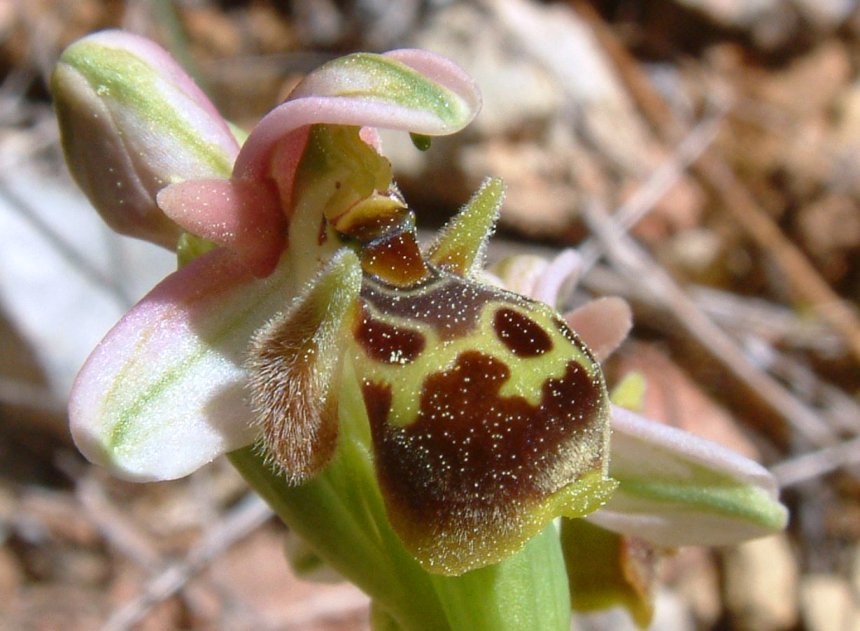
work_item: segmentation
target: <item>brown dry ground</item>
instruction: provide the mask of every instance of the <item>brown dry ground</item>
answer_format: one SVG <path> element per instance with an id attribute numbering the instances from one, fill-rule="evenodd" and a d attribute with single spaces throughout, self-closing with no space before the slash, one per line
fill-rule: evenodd
<path id="1" fill-rule="evenodd" d="M 119 25 L 159 40 L 189 66 L 228 118 L 248 127 L 285 94 L 301 74 L 329 57 L 358 49 L 383 50 L 411 43 L 454 41 L 452 51 L 479 59 L 477 77 L 488 97 L 485 122 L 400 174 L 407 198 L 417 202 L 422 223 L 438 225 L 486 174 L 504 175 L 511 186 L 500 236 L 490 255 L 582 245 L 596 259 L 576 297 L 616 293 L 630 300 L 637 317 L 633 334 L 607 366 L 611 381 L 634 369 L 647 377 L 647 414 L 714 438 L 775 467 L 793 516 L 787 535 L 727 551 L 684 550 L 665 563 L 661 607 L 680 612 L 660 629 L 856 629 L 860 621 L 860 303 L 860 11 L 818 16 L 805 2 L 779 3 L 749 20 L 721 2 L 561 2 L 493 1 L 464 3 L 228 1 L 164 2 L 0 0 L 0 193 L 22 164 L 52 178 L 64 177 L 46 80 L 62 46 L 93 30 Z M 226 463 L 217 463 L 186 480 L 154 485 L 125 484 L 90 466 L 73 450 L 60 394 L 49 390 L 39 350 L 0 312 L 0 629 L 353 629 L 366 627 L 366 600 L 350 586 L 309 584 L 292 577 L 284 564 L 282 526 L 270 520 Z M 565 84 L 566 49 L 558 40 L 554 58 L 540 52 L 547 33 L 505 13 L 524 8 L 576 17 L 604 65 L 573 68 L 573 79 L 611 80 L 615 92 L 593 98 Z M 535 88 L 513 93 L 504 82 L 512 75 Z M 501 101 L 517 124 L 492 119 Z M 582 628 L 619 628 L 614 621 L 589 620 Z M 628 227 L 617 213 L 627 208 L 638 216 Z M 572 26 L 561 38 L 578 37 Z"/>

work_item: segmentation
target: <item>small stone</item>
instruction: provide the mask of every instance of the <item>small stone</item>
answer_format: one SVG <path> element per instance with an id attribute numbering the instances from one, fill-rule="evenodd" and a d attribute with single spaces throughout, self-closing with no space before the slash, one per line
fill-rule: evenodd
<path id="1" fill-rule="evenodd" d="M 853 602 L 851 588 L 848 581 L 838 576 L 826 574 L 811 574 L 803 577 L 800 588 L 800 602 L 803 620 L 808 631 L 835 631 L 860 628 L 860 612 Z"/>
<path id="2" fill-rule="evenodd" d="M 680 549 L 676 554 L 667 558 L 664 563 L 665 583 L 672 588 L 687 605 L 696 623 L 696 628 L 715 628 L 722 613 L 722 603 L 720 591 L 720 578 L 712 551 L 706 548 L 693 546 Z"/>
<path id="3" fill-rule="evenodd" d="M 11 602 L 17 591 L 23 583 L 25 578 L 21 565 L 10 549 L 7 547 L 0 546 L 0 602 Z"/>
<path id="4" fill-rule="evenodd" d="M 726 606 L 737 629 L 753 631 L 778 631 L 794 628 L 798 620 L 797 600 L 798 586 L 798 569 L 787 538 L 784 533 L 752 541 L 724 551 L 724 597 Z"/>

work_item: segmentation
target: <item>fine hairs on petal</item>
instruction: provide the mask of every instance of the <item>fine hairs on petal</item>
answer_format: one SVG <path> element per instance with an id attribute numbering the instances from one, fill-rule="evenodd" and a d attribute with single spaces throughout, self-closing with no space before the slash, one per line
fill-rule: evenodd
<path id="1" fill-rule="evenodd" d="M 339 250 L 332 261 L 302 295 L 295 299 L 287 312 L 276 316 L 254 336 L 248 361 L 249 385 L 256 421 L 261 427 L 264 452 L 274 465 L 281 469 L 291 483 L 297 484 L 315 475 L 329 462 L 335 449 L 338 430 L 338 403 L 343 355 L 342 350 L 361 284 L 361 273 L 357 258 L 350 250 Z"/>

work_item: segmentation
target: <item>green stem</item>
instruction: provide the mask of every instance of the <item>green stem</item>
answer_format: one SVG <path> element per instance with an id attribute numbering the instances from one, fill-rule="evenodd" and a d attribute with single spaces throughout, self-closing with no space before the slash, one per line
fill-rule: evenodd
<path id="1" fill-rule="evenodd" d="M 452 629 L 471 629 L 502 630 L 565 631 L 571 628 L 571 611 L 567 577 L 558 533 L 554 525 L 550 525 L 528 542 L 523 549 L 499 563 L 455 577 L 434 576 L 433 581 L 450 622 Z"/>
<path id="2" fill-rule="evenodd" d="M 346 578 L 362 589 L 404 629 L 448 629 L 444 612 L 435 596 L 429 577 L 399 545 L 385 546 L 384 540 L 393 535 L 384 528 L 370 529 L 353 498 L 345 498 L 336 492 L 338 462 L 332 462 L 324 473 L 308 483 L 297 487 L 289 486 L 282 477 L 273 472 L 253 448 L 249 447 L 229 454 L 230 460 L 252 487 L 264 498 L 283 521 L 327 562 Z"/>

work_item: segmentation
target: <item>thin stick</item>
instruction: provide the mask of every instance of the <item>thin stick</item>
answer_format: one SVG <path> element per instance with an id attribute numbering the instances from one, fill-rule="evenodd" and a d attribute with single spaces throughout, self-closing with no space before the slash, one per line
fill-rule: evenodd
<path id="1" fill-rule="evenodd" d="M 79 501 L 84 508 L 87 516 L 113 548 L 145 569 L 153 570 L 161 564 L 161 558 L 155 545 L 141 529 L 107 497 L 98 479 L 90 471 L 77 483 L 76 494 Z"/>
<path id="2" fill-rule="evenodd" d="M 625 230 L 629 230 L 648 214 L 679 180 L 684 173 L 710 146 L 718 132 L 725 111 L 720 110 L 707 117 L 694 128 L 677 146 L 670 157 L 662 163 L 628 199 L 613 212 L 614 222 Z M 601 248 L 594 237 L 589 237 L 577 248 L 582 258 L 582 272 L 583 276 L 598 261 L 602 254 Z"/>
<path id="3" fill-rule="evenodd" d="M 722 157 L 712 152 L 706 152 L 692 166 L 692 171 L 715 191 L 725 208 L 761 249 L 783 272 L 795 297 L 811 305 L 822 319 L 843 338 L 850 353 L 856 360 L 860 362 L 860 316 L 826 282 L 808 259 L 792 241 L 786 237 L 744 184 L 732 171 Z M 584 0 L 570 0 L 577 12 L 588 21 L 601 45 L 613 61 L 631 96 L 656 132 L 667 142 L 678 137 L 678 125 L 670 109 L 662 97 L 653 87 L 645 74 L 630 54 L 617 40 L 597 12 Z"/>
<path id="4" fill-rule="evenodd" d="M 153 607 L 176 593 L 209 563 L 237 542 L 253 532 L 270 518 L 272 513 L 267 504 L 255 494 L 249 494 L 234 509 L 207 531 L 201 540 L 191 549 L 183 560 L 168 566 L 149 580 L 138 597 L 114 611 L 102 628 L 102 631 L 127 631 L 144 618 Z"/>
<path id="5" fill-rule="evenodd" d="M 788 459 L 771 467 L 771 471 L 777 479 L 781 487 L 784 488 L 817 478 L 845 466 L 860 463 L 860 437 L 848 441 Z"/>
<path id="6" fill-rule="evenodd" d="M 772 219 L 758 204 L 752 195 L 723 160 L 713 155 L 705 154 L 695 168 L 723 199 L 723 206 L 757 243 L 764 253 L 782 269 L 796 297 L 811 304 L 821 318 L 840 334 L 854 358 L 860 363 L 860 322 L 855 311 L 837 294 L 830 287 L 800 250 L 782 232 Z"/>
<path id="7" fill-rule="evenodd" d="M 665 271 L 616 224 L 606 211 L 595 203 L 586 208 L 584 215 L 589 227 L 602 243 L 608 256 L 616 267 L 632 280 L 646 288 L 672 314 L 694 339 L 698 340 L 713 356 L 739 379 L 745 383 L 786 420 L 802 436 L 815 446 L 830 446 L 838 439 L 832 429 L 800 401 L 778 383 L 751 364 L 730 337 L 707 317 Z"/>
<path id="8" fill-rule="evenodd" d="M 53 415 L 57 415 L 65 412 L 65 406 L 48 387 L 23 381 L 19 379 L 0 377 L 0 403 L 23 408 Z"/>

